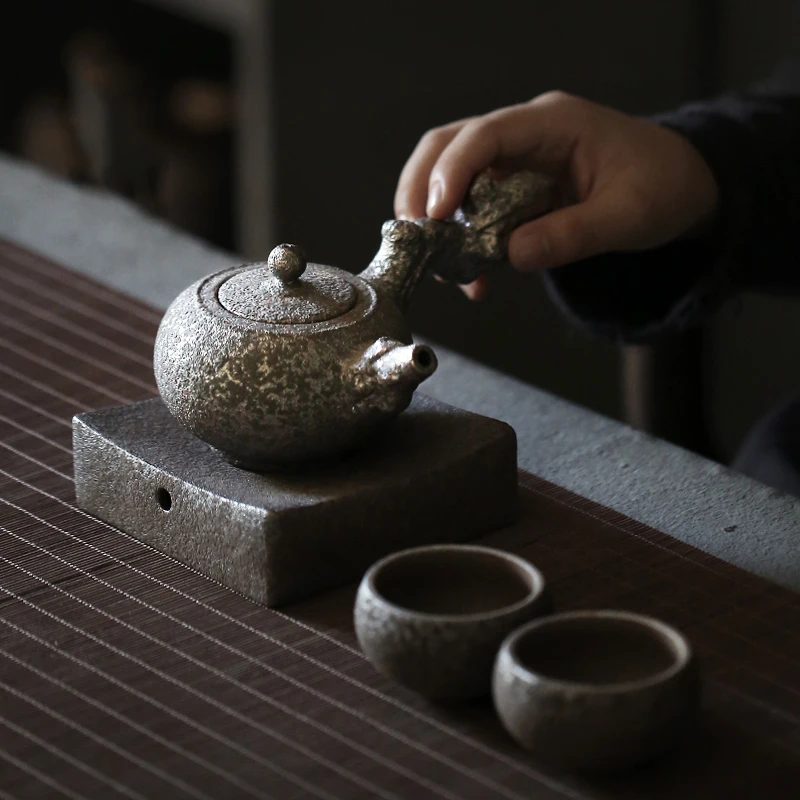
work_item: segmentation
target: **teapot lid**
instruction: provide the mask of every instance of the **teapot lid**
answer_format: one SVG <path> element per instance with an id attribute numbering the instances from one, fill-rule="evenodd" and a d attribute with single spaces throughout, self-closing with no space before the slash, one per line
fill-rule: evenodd
<path id="1" fill-rule="evenodd" d="M 307 263 L 302 251 L 296 245 L 282 244 L 271 250 L 266 266 L 257 266 L 234 275 L 219 287 L 217 296 L 221 305 L 232 313 L 251 320 L 275 324 L 303 324 L 326 321 L 342 315 L 353 308 L 357 300 L 357 292 L 354 286 L 330 268 Z"/>

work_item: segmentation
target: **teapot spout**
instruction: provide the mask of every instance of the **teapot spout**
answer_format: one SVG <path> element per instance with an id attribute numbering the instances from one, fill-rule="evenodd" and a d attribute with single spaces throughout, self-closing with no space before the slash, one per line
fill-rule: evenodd
<path id="1" fill-rule="evenodd" d="M 407 407 L 416 388 L 436 371 L 438 364 L 436 356 L 432 349 L 425 345 L 415 344 L 407 345 L 398 341 L 382 338 L 369 347 L 358 363 L 356 369 L 356 390 L 359 397 L 358 405 L 367 405 L 378 411 L 398 413 Z"/>
<path id="2" fill-rule="evenodd" d="M 388 387 L 399 387 L 404 386 L 414 390 L 437 369 L 437 360 L 433 351 L 426 345 L 396 345 L 379 357 L 372 363 L 379 382 Z"/>

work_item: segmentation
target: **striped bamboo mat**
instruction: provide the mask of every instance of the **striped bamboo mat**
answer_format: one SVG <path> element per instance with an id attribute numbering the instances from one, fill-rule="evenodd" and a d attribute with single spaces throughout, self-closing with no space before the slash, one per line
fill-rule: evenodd
<path id="1" fill-rule="evenodd" d="M 485 540 L 526 556 L 547 575 L 559 608 L 616 607 L 654 614 L 681 628 L 695 643 L 706 678 L 703 724 L 682 752 L 631 774 L 591 782 L 545 772 L 506 737 L 486 702 L 438 708 L 394 686 L 371 668 L 358 651 L 351 627 L 352 587 L 320 596 L 282 612 L 260 607 L 76 509 L 74 502 L 70 421 L 75 412 L 154 396 L 150 352 L 160 313 L 7 242 L 0 242 L 0 752 L 0 798 L 266 798 L 512 800 L 555 798 L 794 798 L 800 794 L 800 610 L 797 597 L 625 517 L 528 475 L 520 475 L 523 513 L 518 524 Z"/>

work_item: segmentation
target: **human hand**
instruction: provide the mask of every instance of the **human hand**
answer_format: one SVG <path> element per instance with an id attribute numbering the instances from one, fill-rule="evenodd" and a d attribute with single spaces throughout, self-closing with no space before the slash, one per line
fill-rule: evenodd
<path id="1" fill-rule="evenodd" d="M 505 170 L 532 169 L 548 174 L 556 181 L 557 205 L 555 210 L 517 228 L 509 239 L 509 261 L 519 271 L 550 269 L 606 252 L 646 250 L 697 234 L 713 219 L 718 203 L 718 187 L 707 162 L 687 139 L 667 128 L 562 92 L 549 92 L 527 102 L 432 129 L 423 136 L 402 171 L 395 195 L 396 218 L 415 219 L 426 216 L 442 220 L 456 211 L 474 177 L 488 166 Z M 473 299 L 480 299 L 486 292 L 486 275 L 462 289 Z"/>

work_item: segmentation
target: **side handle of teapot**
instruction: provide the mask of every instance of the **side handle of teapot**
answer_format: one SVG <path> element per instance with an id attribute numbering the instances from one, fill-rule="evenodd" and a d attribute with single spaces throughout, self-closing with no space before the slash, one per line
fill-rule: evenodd
<path id="1" fill-rule="evenodd" d="M 487 270 L 507 261 L 509 237 L 518 226 L 552 210 L 554 203 L 554 182 L 547 176 L 530 171 L 520 171 L 501 178 L 488 170 L 479 174 L 470 185 L 461 206 L 451 218 L 444 220 L 423 218 L 412 221 L 392 220 L 383 224 L 381 247 L 361 277 L 394 300 L 401 309 L 405 308 L 418 282 L 430 272 L 448 281 L 464 284 L 470 283 Z"/>
<path id="2" fill-rule="evenodd" d="M 419 221 L 423 227 L 437 233 L 440 240 L 431 248 L 426 270 L 448 281 L 463 284 L 470 283 L 485 271 L 508 261 L 508 245 L 511 234 L 518 227 L 552 210 L 554 206 L 554 180 L 540 173 L 526 170 L 499 177 L 488 170 L 481 173 L 473 180 L 460 207 L 452 217 L 442 222 L 428 219 Z"/>

